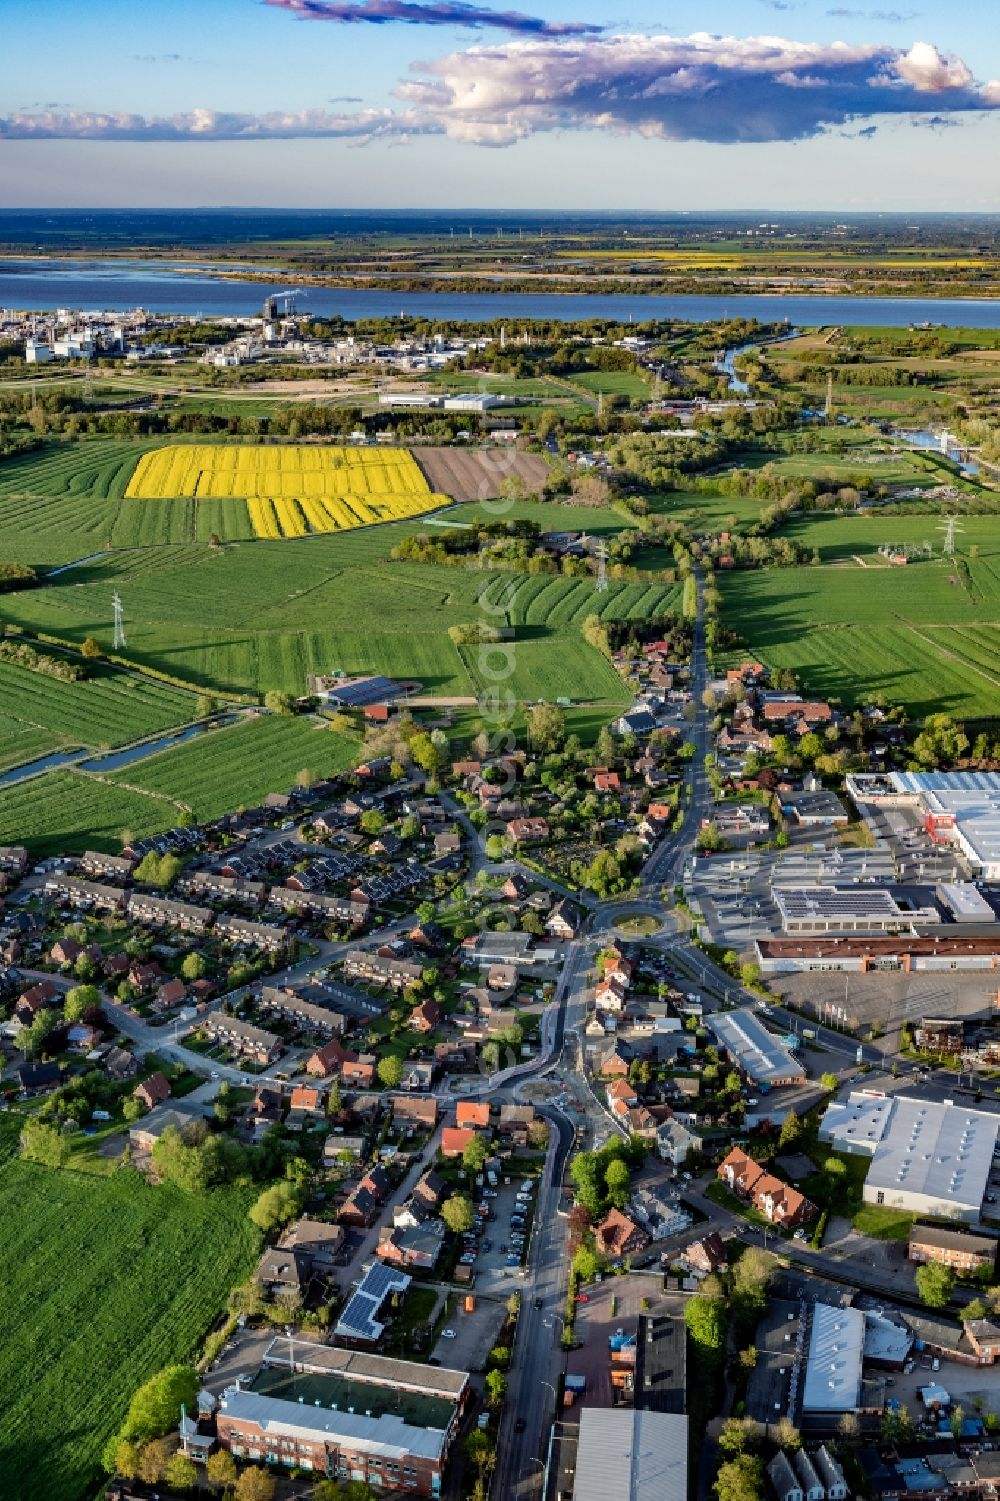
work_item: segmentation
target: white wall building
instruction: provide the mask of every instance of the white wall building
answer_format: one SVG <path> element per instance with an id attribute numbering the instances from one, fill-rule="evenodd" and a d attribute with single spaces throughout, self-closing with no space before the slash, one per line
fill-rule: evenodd
<path id="1" fill-rule="evenodd" d="M 820 1124 L 819 1139 L 839 1151 L 872 1156 L 863 1192 L 864 1202 L 908 1212 L 972 1224 L 978 1223 L 989 1184 L 1000 1131 L 1000 1115 L 959 1105 L 897 1096 L 892 1098 L 855 1092 L 845 1102 L 830 1104 Z"/>

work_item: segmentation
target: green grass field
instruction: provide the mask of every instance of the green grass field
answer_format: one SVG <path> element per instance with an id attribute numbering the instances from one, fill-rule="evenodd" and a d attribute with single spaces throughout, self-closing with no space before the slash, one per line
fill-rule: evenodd
<path id="1" fill-rule="evenodd" d="M 284 790 L 292 786 L 299 771 L 308 769 L 317 780 L 348 768 L 358 757 L 359 743 L 303 718 L 261 717 L 201 735 L 128 768 L 116 779 L 156 795 L 188 804 L 198 819 L 214 818 L 233 806 L 234 789 L 238 789 L 238 804 L 250 806 L 262 800 L 268 792 Z"/>
<path id="2" fill-rule="evenodd" d="M 53 770 L 0 790 L 0 844 L 24 844 L 37 859 L 58 852 L 77 853 L 89 848 L 117 851 L 121 846 L 121 832 L 128 829 L 135 838 L 177 825 L 182 811 L 172 803 L 139 793 L 69 770 Z"/>
<path id="3" fill-rule="evenodd" d="M 769 666 L 794 669 L 808 691 L 854 703 L 868 692 L 880 691 L 918 716 L 941 710 L 968 717 L 996 717 L 1000 700 L 1000 522 L 994 517 L 966 517 L 959 539 L 960 567 L 940 556 L 941 538 L 936 517 L 851 516 L 798 518 L 786 534 L 821 555 L 820 567 L 720 574 L 724 619 Z M 927 539 L 936 551 L 933 560 L 913 562 L 902 568 L 887 568 L 877 553 L 880 543 L 918 545 Z"/>
<path id="4" fill-rule="evenodd" d="M 93 668 L 88 678 L 73 682 L 65 682 L 0 661 L 0 761 L 6 759 L 8 764 L 23 761 L 61 744 L 114 747 L 192 719 L 197 700 L 188 692 L 104 665 Z M 30 743 L 33 734 L 45 737 L 47 743 L 39 750 Z M 21 752 L 27 743 L 27 756 Z"/>
<path id="5" fill-rule="evenodd" d="M 221 1310 L 228 1292 L 251 1268 L 260 1239 L 247 1218 L 247 1196 L 226 1189 L 195 1198 L 168 1187 L 153 1188 L 130 1170 L 106 1178 L 51 1170 L 27 1164 L 9 1155 L 16 1143 L 17 1121 L 9 1117 L 1 1131 L 5 1157 L 0 1167 L 0 1213 L 4 1223 L 0 1268 L 5 1293 L 0 1344 L 0 1401 L 4 1414 L 0 1447 L 0 1495 L 45 1497 L 47 1501 L 74 1501 L 93 1493 L 102 1447 L 121 1422 L 133 1390 L 164 1364 L 189 1359 Z"/>

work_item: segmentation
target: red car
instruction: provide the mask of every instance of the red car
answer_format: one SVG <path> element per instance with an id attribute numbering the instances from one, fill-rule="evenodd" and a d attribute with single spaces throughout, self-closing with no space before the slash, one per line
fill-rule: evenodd
<path id="1" fill-rule="evenodd" d="M 576 1303 L 580 1303 L 584 1304 L 589 1303 L 590 1299 L 589 1295 L 583 1293 L 581 1294 L 577 1294 L 575 1299 Z"/>

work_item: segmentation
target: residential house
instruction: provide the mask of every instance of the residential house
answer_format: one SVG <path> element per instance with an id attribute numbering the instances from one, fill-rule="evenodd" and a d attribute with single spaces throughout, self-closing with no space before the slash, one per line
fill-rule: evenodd
<path id="1" fill-rule="evenodd" d="M 142 1082 L 133 1091 L 133 1095 L 147 1110 L 151 1110 L 168 1099 L 171 1094 L 171 1086 L 163 1073 L 158 1071 Z"/>
<path id="2" fill-rule="evenodd" d="M 343 971 L 345 978 L 358 979 L 372 984 L 388 986 L 396 990 L 402 990 L 421 981 L 424 967 L 414 962 L 390 958 L 357 948 L 345 955 Z"/>
<path id="3" fill-rule="evenodd" d="M 545 921 L 545 929 L 550 936 L 562 939 L 572 939 L 576 937 L 580 924 L 580 913 L 573 903 L 564 897 L 552 907 Z"/>
<path id="4" fill-rule="evenodd" d="M 345 1058 L 341 1068 L 341 1078 L 344 1083 L 365 1089 L 369 1088 L 373 1082 L 375 1073 L 376 1061 L 375 1055 L 370 1054 L 350 1055 Z"/>
<path id="5" fill-rule="evenodd" d="M 733 1193 L 747 1200 L 771 1222 L 785 1228 L 794 1228 L 816 1217 L 817 1211 L 814 1205 L 796 1190 L 769 1173 L 739 1148 L 733 1148 L 720 1165 L 717 1174 Z"/>
<path id="6" fill-rule="evenodd" d="M 682 1260 L 690 1272 L 697 1276 L 713 1275 L 727 1267 L 725 1244 L 718 1231 L 709 1234 L 693 1242 L 684 1249 Z"/>
<path id="7" fill-rule="evenodd" d="M 804 1501 L 802 1488 L 791 1461 L 784 1451 L 779 1450 L 767 1467 L 768 1478 L 778 1501 Z"/>
<path id="8" fill-rule="evenodd" d="M 548 838 L 550 831 L 548 821 L 542 817 L 520 817 L 509 820 L 506 825 L 506 834 L 515 845 L 519 846 L 539 842 Z"/>
<path id="9" fill-rule="evenodd" d="M 367 1171 L 363 1178 L 357 1183 L 338 1212 L 339 1223 L 367 1227 L 373 1222 L 389 1191 L 389 1179 L 382 1166 L 375 1166 Z"/>
<path id="10" fill-rule="evenodd" d="M 328 1077 L 339 1072 L 348 1055 L 339 1040 L 335 1037 L 321 1048 L 314 1052 L 306 1062 L 305 1071 L 313 1077 Z"/>
<path id="11" fill-rule="evenodd" d="M 68 875 L 56 874 L 47 878 L 45 884 L 46 893 L 68 903 L 72 906 L 112 911 L 122 910 L 126 903 L 126 894 L 121 888 L 85 880 Z"/>
<path id="12" fill-rule="evenodd" d="M 340 1012 L 304 999 L 292 990 L 263 985 L 257 998 L 257 1009 L 267 1014 L 277 1016 L 304 1030 L 322 1035 L 339 1035 L 344 1031 L 345 1018 Z"/>
<path id="13" fill-rule="evenodd" d="M 187 989 L 183 981 L 178 978 L 173 978 L 160 985 L 155 996 L 154 1006 L 157 1011 L 164 1011 L 180 1005 L 187 999 Z"/>
<path id="14" fill-rule="evenodd" d="M 434 1076 L 434 1063 L 427 1060 L 410 1059 L 404 1061 L 403 1067 L 404 1071 L 400 1081 L 400 1087 L 407 1090 L 418 1091 L 425 1091 L 431 1088 Z"/>
<path id="15" fill-rule="evenodd" d="M 459 1100 L 456 1104 L 455 1114 L 456 1126 L 478 1130 L 488 1129 L 490 1124 L 490 1106 L 488 1101 Z"/>
<path id="16" fill-rule="evenodd" d="M 411 1029 L 423 1033 L 430 1032 L 439 1022 L 442 1014 L 440 1008 L 434 1000 L 429 999 L 419 1002 L 413 1009 L 409 1022 Z"/>
<path id="17" fill-rule="evenodd" d="M 446 1127 L 442 1129 L 440 1149 L 442 1156 L 449 1157 L 461 1156 L 469 1144 L 475 1139 L 477 1134 L 475 1130 L 456 1127 Z"/>
<path id="18" fill-rule="evenodd" d="M 19 1089 L 22 1093 L 31 1095 L 48 1091 L 58 1086 L 62 1076 L 58 1065 L 50 1062 L 30 1063 L 19 1066 L 16 1071 Z"/>
<path id="19" fill-rule="evenodd" d="M 820 1479 L 824 1484 L 827 1501 L 847 1501 L 849 1490 L 843 1469 L 824 1444 L 814 1454 L 814 1463 Z"/>
<path id="20" fill-rule="evenodd" d="M 275 954 L 282 952 L 288 944 L 288 935 L 285 929 L 252 921 L 226 913 L 219 916 L 215 922 L 215 933 L 230 944 L 258 949 L 268 953 Z"/>
<path id="21" fill-rule="evenodd" d="M 324 1090 L 310 1086 L 297 1086 L 292 1089 L 289 1104 L 289 1110 L 286 1122 L 287 1129 L 296 1130 L 325 1119 L 326 1095 Z"/>
<path id="22" fill-rule="evenodd" d="M 443 1245 L 445 1227 L 441 1219 L 430 1219 L 419 1225 L 394 1227 L 383 1232 L 377 1247 L 377 1256 L 392 1265 L 408 1269 L 431 1270 L 435 1266 Z"/>
<path id="23" fill-rule="evenodd" d="M 811 1459 L 805 1449 L 801 1448 L 794 1452 L 792 1462 L 801 1487 L 803 1501 L 825 1501 L 825 1486 L 819 1477 Z"/>
<path id="24" fill-rule="evenodd" d="M 536 1119 L 536 1113 L 533 1105 L 502 1104 L 499 1113 L 499 1134 L 519 1147 L 528 1145 L 530 1130 Z"/>
<path id="25" fill-rule="evenodd" d="M 128 901 L 128 914 L 133 920 L 154 926 L 168 928 L 200 935 L 205 933 L 213 923 L 215 916 L 211 909 L 170 899 L 132 892 Z"/>
<path id="26" fill-rule="evenodd" d="M 366 1139 L 363 1135 L 346 1133 L 340 1131 L 328 1135 L 324 1143 L 323 1166 L 328 1169 L 340 1165 L 345 1159 L 358 1160 L 366 1154 Z"/>
<path id="27" fill-rule="evenodd" d="M 595 1241 L 598 1252 L 612 1260 L 618 1260 L 643 1250 L 650 1244 L 650 1237 L 641 1227 L 616 1208 L 612 1208 L 595 1229 Z"/>
<path id="28" fill-rule="evenodd" d="M 116 854 L 89 850 L 84 852 L 79 861 L 80 867 L 89 877 L 108 878 L 116 881 L 125 882 L 131 877 L 135 862 L 131 857 L 123 854 Z"/>
<path id="29" fill-rule="evenodd" d="M 252 1024 L 221 1012 L 215 1012 L 204 1017 L 200 1024 L 201 1030 L 212 1040 L 230 1047 L 238 1056 L 250 1058 L 254 1061 L 265 1065 L 274 1061 L 282 1052 L 282 1041 L 278 1036 Z"/>
<path id="30" fill-rule="evenodd" d="M 75 963 L 76 959 L 83 953 L 83 946 L 71 937 L 59 939 L 49 951 L 49 958 L 52 963 L 62 966 Z"/>
<path id="31" fill-rule="evenodd" d="M 657 1152 L 661 1160 L 668 1163 L 676 1169 L 685 1167 L 690 1155 L 701 1152 L 701 1139 L 675 1118 L 671 1118 L 659 1124 L 656 1132 Z"/>
<path id="32" fill-rule="evenodd" d="M 388 1097 L 393 1111 L 393 1120 L 395 1124 L 414 1128 L 420 1130 L 433 1130 L 437 1123 L 438 1101 L 432 1096 L 422 1096 L 400 1093 L 394 1093 Z"/>
<path id="33" fill-rule="evenodd" d="M 60 1004 L 62 999 L 62 991 L 51 981 L 46 979 L 38 982 L 18 998 L 14 1008 L 14 1018 L 25 1026 L 30 1026 L 35 1017 L 43 1010 L 48 1009 Z"/>
<path id="34" fill-rule="evenodd" d="M 962 1273 L 994 1272 L 998 1242 L 988 1237 L 936 1227 L 917 1225 L 910 1230 L 907 1254 L 909 1260 L 920 1263 L 937 1262 Z"/>
<path id="35" fill-rule="evenodd" d="M 19 846 L 0 846 L 0 872 L 19 879 L 28 872 L 30 862 L 26 848 Z"/>

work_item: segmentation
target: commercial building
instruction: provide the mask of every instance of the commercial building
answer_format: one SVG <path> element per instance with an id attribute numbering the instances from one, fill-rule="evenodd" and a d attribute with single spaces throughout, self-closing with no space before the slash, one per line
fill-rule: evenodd
<path id="1" fill-rule="evenodd" d="M 866 973 L 882 971 L 992 971 L 1000 969 L 1000 935 L 990 936 L 958 934 L 953 930 L 938 936 L 899 935 L 894 937 L 854 935 L 759 939 L 754 946 L 763 975 L 834 970 L 844 972 Z"/>
<path id="2" fill-rule="evenodd" d="M 802 1417 L 815 1419 L 859 1411 L 861 1405 L 862 1373 L 865 1332 L 865 1315 L 860 1310 L 817 1303 L 813 1309 L 802 1394 Z"/>
<path id="3" fill-rule="evenodd" d="M 649 1411 L 585 1408 L 581 1409 L 573 1501 L 681 1501 L 687 1501 L 688 1418 L 684 1415 Z"/>
<path id="4" fill-rule="evenodd" d="M 855 802 L 887 806 L 915 806 L 920 810 L 925 829 L 935 841 L 954 843 L 962 851 L 976 875 L 989 882 L 1000 880 L 1000 773 L 974 771 L 936 772 L 893 772 L 883 775 L 852 774 L 846 778 L 846 788 Z"/>
<path id="5" fill-rule="evenodd" d="M 751 1009 L 743 1008 L 728 1012 L 714 1013 L 708 1022 L 718 1043 L 724 1047 L 737 1067 L 756 1084 L 768 1087 L 804 1084 L 806 1077 L 805 1069 L 778 1037 L 770 1033 Z"/>
<path id="6" fill-rule="evenodd" d="M 909 928 L 916 922 L 923 925 L 941 922 L 937 908 L 909 910 L 900 907 L 892 895 L 882 888 L 846 889 L 830 885 L 816 885 L 807 887 L 774 887 L 772 896 L 781 918 L 783 931 L 790 934 L 852 933 L 859 932 L 894 932 Z"/>
<path id="7" fill-rule="evenodd" d="M 922 1215 L 977 1224 L 988 1187 L 1000 1128 L 1000 1116 L 958 1105 L 904 1097 L 890 1098 L 855 1091 L 845 1103 L 835 1102 L 829 1106 L 819 1126 L 819 1139 L 836 1150 L 872 1157 L 863 1192 L 864 1202 Z"/>
<path id="8" fill-rule="evenodd" d="M 468 1373 L 321 1346 L 297 1346 L 290 1356 L 285 1341 L 274 1341 L 250 1390 L 230 1388 L 221 1399 L 216 1418 L 218 1443 L 239 1459 L 293 1467 L 336 1480 L 364 1482 L 377 1489 L 434 1497 L 442 1494 L 444 1466 L 469 1392 Z"/>

